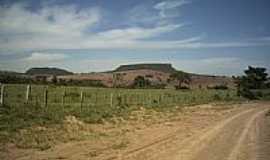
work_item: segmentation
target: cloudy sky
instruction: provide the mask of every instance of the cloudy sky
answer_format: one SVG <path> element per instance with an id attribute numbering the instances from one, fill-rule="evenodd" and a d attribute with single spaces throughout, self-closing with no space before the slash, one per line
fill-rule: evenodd
<path id="1" fill-rule="evenodd" d="M 30 67 L 59 67 L 75 72 L 86 72 L 110 70 L 121 64 L 140 63 L 171 63 L 178 69 L 196 73 L 223 75 L 241 74 L 243 69 L 250 65 L 265 67 L 270 69 L 270 23 L 269 19 L 270 11 L 270 0 L 264 0 L 48 0 L 0 0 L 0 70 L 7 70 L 23 72 Z"/>

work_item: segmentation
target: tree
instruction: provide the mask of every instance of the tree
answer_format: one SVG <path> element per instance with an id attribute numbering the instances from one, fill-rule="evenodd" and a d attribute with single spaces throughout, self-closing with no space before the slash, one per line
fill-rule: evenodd
<path id="1" fill-rule="evenodd" d="M 249 66 L 247 70 L 244 71 L 246 75 L 245 78 L 246 76 L 246 82 L 247 84 L 245 85 L 248 85 L 249 89 L 263 89 L 265 87 L 265 83 L 267 79 L 268 74 L 266 73 L 266 69 L 264 68 L 256 67 L 258 68 Z"/>
<path id="2" fill-rule="evenodd" d="M 170 75 L 169 81 L 175 81 L 179 84 L 175 87 L 178 88 L 179 88 L 179 89 L 183 87 L 182 85 L 185 84 L 189 85 L 191 81 L 191 79 L 190 74 L 186 73 L 182 71 L 178 71 L 173 73 Z"/>
<path id="3" fill-rule="evenodd" d="M 146 88 L 150 86 L 151 86 L 151 82 L 147 79 L 146 79 L 142 76 L 138 76 L 134 79 L 133 86 L 135 88 Z"/>
<path id="4" fill-rule="evenodd" d="M 245 75 L 243 76 L 238 77 L 234 77 L 235 82 L 237 86 L 237 91 L 239 96 L 242 96 L 251 99 L 256 99 L 261 95 L 259 92 L 255 92 L 255 90 L 263 89 L 266 88 L 266 84 L 268 73 L 267 75 L 266 70 L 265 68 L 255 67 L 249 66 L 247 70 L 244 71 Z"/>
<path id="5" fill-rule="evenodd" d="M 57 77 L 56 75 L 55 75 L 53 75 L 51 80 L 53 84 L 57 84 L 57 80 L 58 82 Z"/>

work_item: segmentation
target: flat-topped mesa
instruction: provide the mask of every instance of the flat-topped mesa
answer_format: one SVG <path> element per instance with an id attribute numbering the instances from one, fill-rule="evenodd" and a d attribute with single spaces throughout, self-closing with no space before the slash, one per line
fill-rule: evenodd
<path id="1" fill-rule="evenodd" d="M 139 64 L 123 65 L 119 66 L 118 68 L 113 71 L 116 72 L 120 72 L 134 70 L 143 70 L 143 69 L 159 71 L 167 73 L 171 73 L 176 71 L 177 70 L 173 68 L 171 64 L 154 63 L 152 64 Z"/>
<path id="2" fill-rule="evenodd" d="M 29 75 L 44 75 L 42 74 L 47 75 L 71 75 L 74 73 L 64 70 L 65 69 L 53 68 L 43 67 L 45 68 L 32 68 L 26 71 L 26 74 Z"/>

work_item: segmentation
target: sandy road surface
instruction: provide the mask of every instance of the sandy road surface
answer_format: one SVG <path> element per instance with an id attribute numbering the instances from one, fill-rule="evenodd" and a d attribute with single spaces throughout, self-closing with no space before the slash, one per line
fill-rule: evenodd
<path id="1" fill-rule="evenodd" d="M 205 129 L 199 133 L 186 139 L 179 139 L 176 132 L 174 136 L 171 136 L 164 140 L 141 148 L 132 152 L 119 156 L 118 159 L 136 159 L 159 160 L 242 160 L 269 160 L 270 158 L 270 120 L 270 116 L 266 116 L 266 112 L 269 111 L 269 106 L 256 106 L 256 108 L 249 108 L 226 119 L 220 122 L 216 125 Z"/>
<path id="2" fill-rule="evenodd" d="M 27 159 L 44 160 L 54 159 L 77 160 L 270 160 L 270 103 L 247 103 L 236 107 L 230 106 L 213 108 L 195 107 L 179 114 L 176 120 L 167 122 L 161 122 L 156 125 L 147 125 L 141 129 L 129 132 L 125 135 L 120 134 L 119 137 L 114 137 L 115 141 L 124 137 L 130 141 L 125 148 L 119 149 L 113 149 L 108 146 L 99 144 L 99 142 L 88 141 L 78 142 L 71 142 L 43 151 L 33 151 L 23 150 L 19 152 L 15 150 L 11 149 L 9 159 L 29 160 Z M 136 125 L 128 125 L 132 128 L 136 128 Z M 97 150 L 98 145 L 101 148 L 107 148 Z M 144 122 L 137 123 L 141 126 Z M 106 142 L 106 139 L 100 140 Z"/>

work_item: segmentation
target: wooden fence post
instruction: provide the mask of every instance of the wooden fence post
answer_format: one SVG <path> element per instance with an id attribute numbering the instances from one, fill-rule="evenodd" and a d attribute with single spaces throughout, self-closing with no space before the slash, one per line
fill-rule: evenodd
<path id="1" fill-rule="evenodd" d="M 159 107 L 162 103 L 162 96 L 163 95 L 159 94 L 159 101 L 158 99 Z"/>
<path id="2" fill-rule="evenodd" d="M 27 85 L 26 92 L 26 103 L 30 102 L 29 101 L 29 97 L 31 93 L 31 86 L 29 85 Z"/>
<path id="3" fill-rule="evenodd" d="M 150 92 L 149 95 L 149 102 L 148 100 L 149 104 L 147 105 L 151 106 L 152 102 L 152 97 Z"/>
<path id="4" fill-rule="evenodd" d="M 47 107 L 48 97 L 48 89 L 49 88 L 45 87 L 44 96 L 44 106 Z"/>
<path id="5" fill-rule="evenodd" d="M 5 96 L 4 98 L 5 89 L 5 85 L 3 83 L 1 86 L 1 91 L 0 104 L 3 105 L 4 105 L 4 100 Z"/>
<path id="6" fill-rule="evenodd" d="M 66 88 L 65 87 L 63 92 L 62 99 L 62 105 L 66 104 L 65 103 L 66 92 Z"/>
<path id="7" fill-rule="evenodd" d="M 111 93 L 110 96 L 110 106 L 113 107 L 113 93 Z"/>
<path id="8" fill-rule="evenodd" d="M 97 105 L 98 101 L 98 92 L 96 92 L 95 95 L 95 102 L 94 106 Z"/>
<path id="9" fill-rule="evenodd" d="M 81 91 L 80 96 L 80 102 L 81 112 L 82 110 L 84 97 L 83 91 Z"/>
<path id="10" fill-rule="evenodd" d="M 140 97 L 140 93 L 138 93 L 136 97 L 137 97 L 136 100 L 136 105 L 141 105 Z"/>

